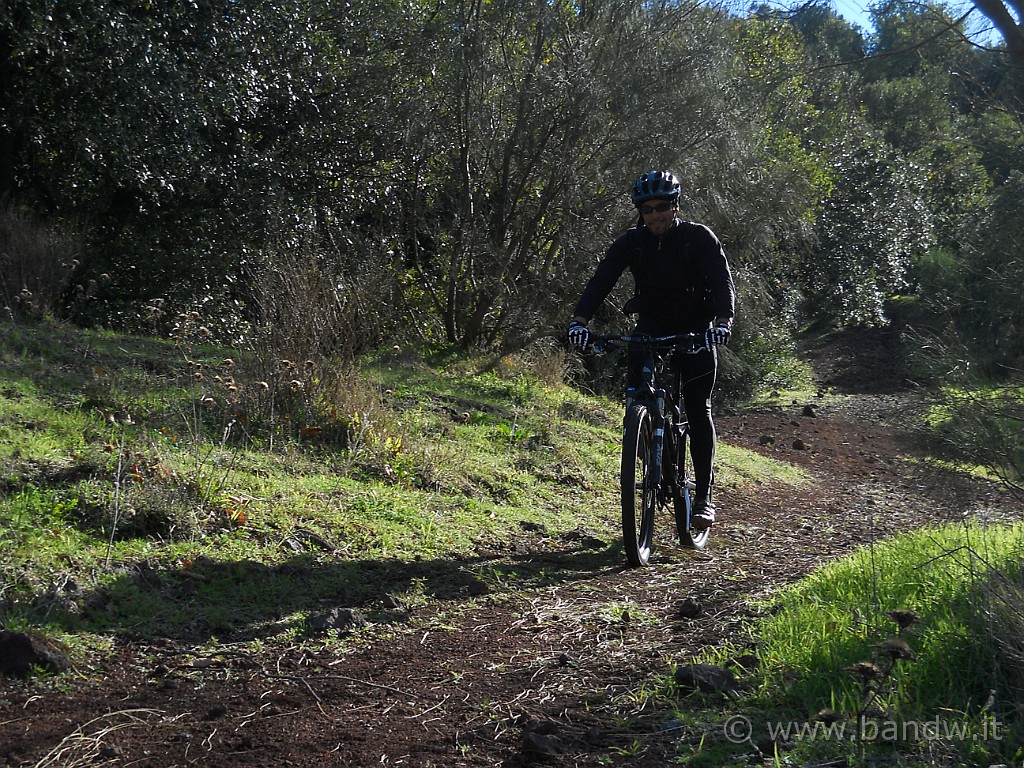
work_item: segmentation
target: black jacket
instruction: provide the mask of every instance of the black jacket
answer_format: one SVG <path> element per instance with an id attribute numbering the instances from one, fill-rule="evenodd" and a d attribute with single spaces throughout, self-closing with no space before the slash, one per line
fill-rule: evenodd
<path id="1" fill-rule="evenodd" d="M 627 267 L 634 276 L 635 298 L 629 303 L 639 313 L 638 324 L 649 332 L 676 333 L 704 331 L 715 318 L 733 318 L 735 311 L 735 288 L 730 268 L 722 244 L 711 229 L 701 224 L 676 219 L 674 226 L 664 236 L 656 237 L 642 226 L 628 230 L 615 240 L 585 288 L 573 314 L 590 320 Z"/>

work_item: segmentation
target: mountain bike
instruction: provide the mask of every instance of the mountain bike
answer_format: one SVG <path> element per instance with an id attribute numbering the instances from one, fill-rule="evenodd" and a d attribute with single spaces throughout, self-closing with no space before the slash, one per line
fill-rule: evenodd
<path id="1" fill-rule="evenodd" d="M 627 390 L 624 420 L 620 477 L 623 537 L 627 561 L 634 567 L 647 565 L 653 549 L 655 510 L 671 506 L 680 543 L 687 548 L 702 550 L 707 546 L 711 528 L 693 529 L 690 524 L 695 486 L 692 465 L 687 448 L 688 428 L 681 405 L 682 377 L 679 365 L 671 364 L 677 355 L 700 354 L 706 350 L 704 335 L 691 333 L 659 337 L 602 335 L 592 336 L 592 349 L 598 353 L 616 349 L 639 349 L 644 353 L 640 386 Z M 658 381 L 666 372 L 666 365 L 672 373 L 668 389 Z"/>

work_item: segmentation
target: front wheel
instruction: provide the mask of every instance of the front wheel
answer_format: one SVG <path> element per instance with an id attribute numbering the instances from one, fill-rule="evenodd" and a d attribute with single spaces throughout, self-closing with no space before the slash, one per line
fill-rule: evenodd
<path id="1" fill-rule="evenodd" d="M 653 546 L 653 534 L 657 487 L 652 467 L 654 455 L 654 438 L 651 414 L 645 406 L 637 404 L 632 406 L 626 415 L 624 425 L 622 458 L 620 479 L 623 535 L 626 558 L 630 565 L 636 567 L 646 565 L 649 561 Z"/>
<path id="2" fill-rule="evenodd" d="M 684 425 L 680 436 L 676 441 L 677 491 L 673 501 L 674 516 L 681 545 L 690 549 L 703 550 L 708 542 L 711 529 L 691 529 L 690 524 L 694 487 L 694 474 L 687 444 L 688 433 Z"/>

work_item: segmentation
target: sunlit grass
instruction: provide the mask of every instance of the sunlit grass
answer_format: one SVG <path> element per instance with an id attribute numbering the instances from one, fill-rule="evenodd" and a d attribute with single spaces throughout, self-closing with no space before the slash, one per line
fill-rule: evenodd
<path id="1" fill-rule="evenodd" d="M 760 665 L 757 707 L 777 717 L 810 721 L 820 710 L 832 710 L 849 722 L 924 722 L 935 718 L 961 724 L 971 732 L 980 732 L 992 718 L 1004 717 L 1007 738 L 1020 728 L 1012 711 L 1003 709 L 1021 678 L 1021 659 L 1009 657 L 1003 650 L 1007 632 L 1019 636 L 1024 527 L 963 524 L 917 531 L 868 547 L 824 567 L 776 596 L 772 604 L 772 615 L 758 626 Z M 992 621 L 1006 602 L 994 595 L 993 584 L 1014 584 L 1015 622 L 999 624 Z M 968 740 L 951 746 L 965 754 L 979 749 L 994 757 L 1009 745 L 1003 742 Z M 893 643 L 906 642 L 909 653 L 892 655 Z M 993 689 L 993 682 L 1011 684 L 1003 691 Z"/>
<path id="2" fill-rule="evenodd" d="M 6 466 L 0 498 L 0 573 L 4 599 L 0 620 L 69 637 L 173 637 L 202 643 L 214 636 L 252 642 L 301 637 L 307 616 L 332 605 L 375 606 L 386 594 L 408 601 L 510 595 L 529 585 L 552 585 L 620 560 L 618 474 L 622 405 L 613 399 L 587 395 L 553 380 L 557 359 L 517 357 L 494 360 L 396 353 L 370 357 L 317 391 L 320 402 L 295 402 L 292 411 L 274 411 L 260 396 L 262 382 L 245 378 L 249 364 L 240 352 L 53 326 L 5 326 L 0 335 L 0 454 Z M 742 449 L 721 445 L 724 483 L 800 482 L 799 472 Z M 525 536 L 535 547 L 572 551 L 564 562 L 496 557 Z"/>
<path id="3" fill-rule="evenodd" d="M 958 524 L 908 533 L 893 540 L 866 547 L 819 570 L 777 597 L 778 613 L 763 626 L 762 637 L 768 655 L 779 658 L 789 671 L 806 670 L 811 685 L 830 690 L 842 677 L 821 677 L 825 672 L 862 659 L 872 645 L 897 630 L 888 612 L 903 608 L 918 612 L 922 621 L 914 633 L 923 646 L 943 647 L 960 634 L 954 627 L 979 618 L 977 604 L 972 598 L 991 573 L 1017 569 L 1024 547 L 1024 529 L 1020 526 L 983 526 L 972 524 Z M 941 691 L 926 676 L 921 694 L 914 698 L 923 705 L 934 704 L 930 696 Z M 965 671 L 975 655 L 957 655 L 959 673 Z M 927 669 L 927 659 L 919 659 L 914 665 L 917 670 Z M 938 668 L 948 667 L 948 658 L 934 659 Z"/>
<path id="4" fill-rule="evenodd" d="M 713 766 L 740 760 L 758 743 L 777 764 L 875 765 L 894 760 L 905 766 L 1015 764 L 1024 735 L 1017 706 L 1024 682 L 1024 525 L 960 524 L 914 531 L 867 547 L 824 566 L 757 606 L 763 618 L 750 624 L 748 640 L 705 649 L 695 660 L 728 667 L 736 673 L 740 691 L 731 696 L 688 694 L 670 712 L 682 731 L 706 733 L 696 748 L 694 738 L 681 742 L 680 758 L 691 766 Z"/>
<path id="5" fill-rule="evenodd" d="M 757 486 L 768 477 L 787 485 L 798 486 L 806 484 L 810 479 L 808 474 L 799 466 L 767 457 L 745 448 L 724 443 L 720 443 L 716 451 L 716 461 L 722 469 L 716 476 L 716 484 L 720 474 L 723 487 L 737 487 L 745 485 Z"/>

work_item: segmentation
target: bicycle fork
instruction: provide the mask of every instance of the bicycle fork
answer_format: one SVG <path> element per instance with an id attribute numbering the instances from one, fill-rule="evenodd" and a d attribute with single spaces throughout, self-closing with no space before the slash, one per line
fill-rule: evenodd
<path id="1" fill-rule="evenodd" d="M 654 456 L 652 463 L 652 471 L 659 471 L 657 489 L 659 505 L 665 506 L 672 503 L 677 495 L 685 494 L 692 486 L 692 481 L 681 475 L 682 463 L 685 459 L 680 452 L 685 449 L 685 423 L 680 423 L 680 415 L 678 406 L 673 406 L 674 414 L 667 414 L 664 407 L 665 399 L 664 390 L 659 390 L 657 400 L 658 412 L 652 416 L 655 437 Z"/>
<path id="2" fill-rule="evenodd" d="M 654 441 L 651 464 L 651 472 L 656 484 L 656 500 L 659 505 L 664 505 L 665 487 L 663 471 L 664 460 L 665 428 L 665 389 L 657 389 L 654 398 L 655 407 L 652 416 Z"/>

